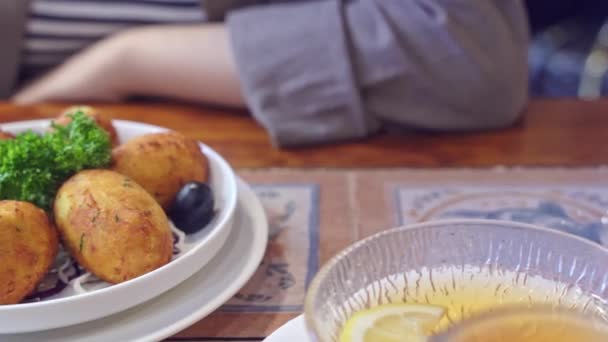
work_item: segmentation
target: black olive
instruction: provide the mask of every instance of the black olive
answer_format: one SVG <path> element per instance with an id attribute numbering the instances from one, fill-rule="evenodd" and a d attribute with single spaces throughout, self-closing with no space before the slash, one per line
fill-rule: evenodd
<path id="1" fill-rule="evenodd" d="M 193 181 L 185 184 L 176 195 L 174 202 L 168 214 L 175 226 L 187 234 L 193 234 L 205 228 L 215 215 L 213 194 L 212 190 L 207 184 Z"/>

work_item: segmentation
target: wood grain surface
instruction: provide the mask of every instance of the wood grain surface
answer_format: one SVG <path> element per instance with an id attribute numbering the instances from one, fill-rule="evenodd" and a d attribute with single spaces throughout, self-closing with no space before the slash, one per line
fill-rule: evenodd
<path id="1" fill-rule="evenodd" d="M 381 133 L 363 140 L 290 149 L 280 149 L 273 147 L 267 134 L 246 112 L 215 109 L 202 106 L 156 102 L 120 104 L 93 104 L 103 112 L 115 118 L 138 121 L 169 127 L 201 140 L 225 156 L 235 168 L 262 168 L 279 167 L 302 168 L 445 167 L 488 167 L 497 165 L 518 166 L 590 166 L 608 163 L 608 155 L 602 148 L 608 145 L 608 100 L 588 101 L 574 100 L 538 100 L 532 101 L 518 123 L 508 129 L 486 132 L 460 133 L 425 133 L 417 132 Z M 52 117 L 68 104 L 48 104 L 25 107 L 19 107 L 6 103 L 0 103 L 0 122 Z"/>

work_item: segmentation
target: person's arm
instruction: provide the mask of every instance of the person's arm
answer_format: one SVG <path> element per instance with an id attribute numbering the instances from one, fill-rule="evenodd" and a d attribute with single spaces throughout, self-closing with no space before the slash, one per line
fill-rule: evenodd
<path id="1" fill-rule="evenodd" d="M 118 101 L 132 95 L 161 96 L 200 102 L 210 102 L 223 105 L 244 107 L 244 102 L 240 90 L 226 31 L 222 24 L 191 26 L 154 26 L 134 29 L 116 35 L 104 40 L 75 56 L 49 74 L 18 92 L 12 99 L 18 103 L 31 103 L 49 100 L 78 101 L 86 100 L 109 101 Z"/>
<path id="2" fill-rule="evenodd" d="M 381 125 L 403 125 L 416 128 L 439 130 L 473 130 L 503 127 L 517 119 L 527 100 L 527 56 L 528 28 L 523 4 L 517 0 L 380 0 L 330 1 L 326 0 L 268 6 L 252 6 L 229 13 L 227 21 L 233 42 L 234 54 L 244 95 L 251 110 L 279 144 L 287 145 L 359 138 L 374 132 Z"/>
<path id="3" fill-rule="evenodd" d="M 141 29 L 109 39 L 108 46 L 117 41 L 114 54 L 127 59 L 117 67 L 111 62 L 122 58 L 100 57 L 110 62 L 84 63 L 95 59 L 91 50 L 104 57 L 102 43 L 66 64 L 50 76 L 21 92 L 15 99 L 22 102 L 56 99 L 81 100 L 106 94 L 109 99 L 135 93 L 174 96 L 187 99 L 236 105 L 244 100 L 255 117 L 267 130 L 277 145 L 291 145 L 359 138 L 374 132 L 383 124 L 397 124 L 427 129 L 448 130 L 490 129 L 507 125 L 516 119 L 526 100 L 527 90 L 526 54 L 528 33 L 524 10 L 518 0 L 477 0 L 346 1 L 325 0 L 291 4 L 277 4 L 249 7 L 232 12 L 228 17 L 226 26 L 175 28 L 164 33 L 162 28 Z M 115 68 L 89 75 L 81 69 L 99 68 L 105 65 Z M 85 92 L 98 85 L 102 90 Z M 233 69 L 232 55 L 238 72 Z"/>
<path id="4" fill-rule="evenodd" d="M 175 26 L 140 29 L 132 32 L 123 38 L 132 45 L 128 50 L 130 55 L 127 74 L 132 76 L 125 86 L 129 94 L 155 95 L 239 107 L 245 107 L 245 102 L 241 94 L 239 80 L 234 63 L 227 32 L 223 24 L 209 24 L 202 26 L 181 27 Z"/>

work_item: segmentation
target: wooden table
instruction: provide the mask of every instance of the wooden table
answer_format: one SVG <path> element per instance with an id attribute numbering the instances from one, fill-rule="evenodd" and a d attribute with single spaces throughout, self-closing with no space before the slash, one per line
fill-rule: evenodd
<path id="1" fill-rule="evenodd" d="M 235 168 L 258 168 L 281 167 L 308 168 L 405 167 L 484 167 L 497 165 L 554 166 L 598 165 L 608 163 L 608 153 L 604 153 L 602 147 L 608 145 L 608 100 L 588 102 L 576 100 L 538 100 L 532 102 L 520 122 L 513 127 L 505 130 L 464 134 L 409 133 L 400 135 L 394 134 L 379 135 L 362 141 L 286 150 L 274 149 L 264 131 L 246 113 L 232 112 L 187 105 L 163 104 L 139 104 L 97 105 L 106 113 L 116 118 L 147 122 L 178 130 L 203 141 L 225 156 Z M 55 116 L 65 105 L 40 105 L 32 107 L 16 107 L 9 104 L 0 104 L 0 122 L 51 117 Z"/>
<path id="2" fill-rule="evenodd" d="M 536 100 L 531 103 L 521 121 L 511 128 L 498 131 L 463 134 L 410 133 L 400 135 L 393 133 L 382 134 L 360 141 L 328 145 L 279 150 L 272 146 L 264 130 L 255 123 L 246 113 L 205 108 L 182 104 L 144 104 L 96 105 L 99 109 L 115 118 L 146 122 L 175 129 L 203 141 L 222 154 L 236 169 L 285 168 L 327 168 L 466 167 L 481 168 L 499 165 L 512 166 L 592 166 L 608 164 L 608 155 L 602 148 L 608 145 L 608 101 L 585 102 L 577 100 Z M 275 328 L 285 320 L 269 315 L 253 319 L 249 316 L 245 322 L 234 314 L 228 318 L 216 317 L 198 324 L 198 329 L 189 329 L 171 340 L 178 341 L 258 341 L 264 338 L 262 334 L 246 338 L 220 336 L 209 339 L 194 338 L 194 333 L 220 321 L 225 325 L 261 325 L 266 321 L 274 320 L 270 327 Z M 0 102 L 0 123 L 21 120 L 54 117 L 64 108 L 66 104 L 54 104 L 20 107 Z M 335 251 L 322 250 L 321 263 Z M 325 244 L 332 244 L 328 237 L 321 235 Z M 322 214 L 321 221 L 333 214 Z M 351 240 L 343 240 L 340 245 L 347 245 Z M 339 248 L 335 242 L 331 249 Z"/>

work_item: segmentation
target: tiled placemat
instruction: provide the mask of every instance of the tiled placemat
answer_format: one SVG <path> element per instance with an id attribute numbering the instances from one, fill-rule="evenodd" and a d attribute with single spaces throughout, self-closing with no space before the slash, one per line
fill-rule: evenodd
<path id="1" fill-rule="evenodd" d="M 319 227 L 319 184 L 310 183 L 292 184 L 254 185 L 254 190 L 263 203 L 269 219 L 270 241 L 267 251 L 261 265 L 249 283 L 227 304 L 221 308 L 221 312 L 291 312 L 298 313 L 302 311 L 302 295 L 318 269 Z"/>
<path id="2" fill-rule="evenodd" d="M 352 170 L 316 171 L 280 170 L 244 171 L 239 174 L 251 184 L 264 206 L 270 221 L 271 238 L 266 255 L 259 269 L 249 283 L 229 302 L 214 314 L 177 335 L 173 340 L 188 341 L 258 341 L 301 312 L 306 288 L 319 267 L 333 255 L 356 240 L 380 231 L 403 224 L 441 218 L 469 217 L 501 219 L 540 224 L 573 233 L 601 243 L 608 243 L 608 169 L 574 169 L 568 170 L 540 169 L 444 170 L 412 170 L 402 169 L 386 171 Z"/>

